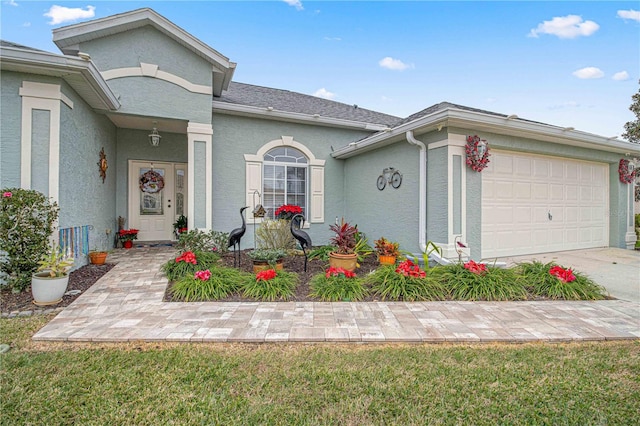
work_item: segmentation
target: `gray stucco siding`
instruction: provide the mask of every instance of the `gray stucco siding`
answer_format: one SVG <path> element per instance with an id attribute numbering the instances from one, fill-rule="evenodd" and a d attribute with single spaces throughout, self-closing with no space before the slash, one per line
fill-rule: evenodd
<path id="1" fill-rule="evenodd" d="M 151 26 L 144 27 L 81 43 L 80 50 L 90 54 L 91 58 L 100 70 L 104 71 L 121 68 L 139 67 L 141 62 L 158 65 L 159 69 L 181 77 L 194 84 L 212 86 L 212 65 L 207 61 L 160 32 Z"/>
<path id="2" fill-rule="evenodd" d="M 448 193 L 449 189 L 448 174 L 448 147 L 442 147 L 428 150 L 427 157 L 427 240 L 436 243 L 448 242 L 448 218 L 450 213 L 448 207 Z"/>
<path id="3" fill-rule="evenodd" d="M 213 229 L 227 232 L 241 225 L 238 209 L 246 204 L 245 154 L 255 155 L 260 148 L 269 142 L 279 139 L 283 136 L 291 136 L 297 142 L 301 143 L 312 152 L 316 159 L 325 160 L 324 210 L 326 223 L 315 223 L 307 230 L 315 245 L 326 244 L 330 235 L 328 225 L 333 222 L 335 217 L 344 216 L 344 194 L 343 161 L 331 158 L 331 146 L 340 147 L 369 134 L 368 132 L 307 125 L 219 114 L 213 113 Z M 244 239 L 243 248 L 253 245 L 253 226 L 249 225 Z M 250 210 L 246 211 L 250 218 Z"/>
<path id="4" fill-rule="evenodd" d="M 62 87 L 62 91 L 73 103 L 73 109 L 61 103 L 59 195 L 60 214 L 59 223 L 60 228 L 77 227 L 87 225 L 93 226 L 90 236 L 90 249 L 108 249 L 113 247 L 113 240 L 116 227 L 115 202 L 116 174 L 116 128 L 106 116 L 96 113 L 65 83 Z M 109 166 L 104 184 L 99 173 L 100 152 L 103 147 Z M 76 259 L 76 266 L 86 263 L 86 259 Z M 109 230 L 108 236 L 105 230 Z"/>
<path id="5" fill-rule="evenodd" d="M 347 159 L 345 163 L 345 220 L 358 225 L 358 229 L 365 233 L 372 247 L 375 240 L 383 236 L 388 240 L 400 243 L 401 249 L 415 252 L 419 252 L 419 185 L 420 173 L 418 148 L 405 141 L 397 143 Z M 383 170 L 391 166 L 403 175 L 401 186 L 395 190 L 389 182 L 383 190 L 378 189 L 376 183 Z"/>
<path id="6" fill-rule="evenodd" d="M 0 75 L 0 91 L 2 102 L 0 102 L 0 115 L 2 118 L 2 128 L 0 132 L 0 188 L 16 187 L 20 187 L 20 169 L 21 147 L 20 139 L 21 127 L 21 102 L 19 94 L 19 89 L 23 80 L 24 76 L 13 72 L 7 72 L 3 71 Z"/>

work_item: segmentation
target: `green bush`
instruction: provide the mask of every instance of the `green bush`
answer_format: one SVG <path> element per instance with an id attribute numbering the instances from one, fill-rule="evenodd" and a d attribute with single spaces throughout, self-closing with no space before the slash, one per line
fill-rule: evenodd
<path id="1" fill-rule="evenodd" d="M 329 262 L 329 253 L 335 251 L 335 247 L 330 245 L 325 245 L 323 246 L 319 246 L 311 250 L 308 254 L 308 259 L 310 260 L 314 259 L 318 259 L 325 262 Z"/>
<path id="2" fill-rule="evenodd" d="M 327 272 L 317 274 L 310 279 L 311 296 L 316 297 L 323 301 L 358 301 L 363 299 L 368 293 L 363 284 L 363 280 L 357 276 L 338 272 L 339 269 L 330 268 Z"/>
<path id="3" fill-rule="evenodd" d="M 186 276 L 193 276 L 194 273 L 201 270 L 205 270 L 216 266 L 220 258 L 219 254 L 208 251 L 197 251 L 195 252 L 185 251 L 175 258 L 168 261 L 162 265 L 161 269 L 169 281 L 175 281 Z M 182 258 L 188 253 L 193 253 L 197 263 L 194 264 Z"/>
<path id="4" fill-rule="evenodd" d="M 216 231 L 212 230 L 208 232 L 197 230 L 191 230 L 191 231 L 181 233 L 176 246 L 182 251 L 203 252 L 211 252 L 211 251 L 222 254 L 226 253 L 228 250 L 228 244 L 229 234 L 224 232 Z"/>
<path id="5" fill-rule="evenodd" d="M 447 295 L 445 288 L 438 280 L 433 279 L 430 272 L 426 270 L 423 277 L 417 276 L 406 275 L 396 272 L 396 266 L 391 265 L 389 266 L 381 266 L 372 274 L 368 276 L 366 280 L 371 286 L 373 292 L 378 295 L 384 300 L 389 299 L 393 300 L 416 301 L 430 301 L 445 300 Z"/>
<path id="6" fill-rule="evenodd" d="M 56 203 L 52 202 L 39 191 L 16 188 L 4 188 L 0 200 L 0 251 L 4 252 L 0 264 L 0 269 L 12 291 L 19 292 L 27 288 L 30 283 L 31 274 L 36 270 L 39 261 L 48 251 L 50 239 L 54 229 L 54 224 L 58 217 L 59 209 Z"/>
<path id="7" fill-rule="evenodd" d="M 449 292 L 451 296 L 454 300 L 461 300 L 474 301 L 478 300 L 493 301 L 522 300 L 527 298 L 527 293 L 523 284 L 518 280 L 515 272 L 511 269 L 506 269 L 490 267 L 486 267 L 486 272 L 479 274 L 474 273 L 468 270 L 461 264 L 453 264 L 440 267 L 432 268 L 433 276 L 439 280 Z"/>
<path id="8" fill-rule="evenodd" d="M 549 273 L 554 266 L 560 266 L 553 262 L 544 264 L 538 261 L 521 263 L 517 266 L 516 270 L 520 276 L 519 280 L 533 295 L 547 297 L 553 299 L 576 300 L 597 300 L 605 298 L 606 290 L 584 275 L 576 271 L 572 271 L 576 279 L 570 282 L 564 282 Z"/>
<path id="9" fill-rule="evenodd" d="M 194 274 L 185 276 L 177 280 L 170 289 L 171 294 L 176 298 L 185 302 L 218 300 L 238 291 L 247 285 L 248 282 L 252 281 L 253 276 L 233 268 L 219 267 L 211 267 L 213 268 L 202 270 L 211 272 L 209 278 L 205 280 L 196 278 Z"/>
<path id="10" fill-rule="evenodd" d="M 294 295 L 294 291 L 298 282 L 298 274 L 282 271 L 277 271 L 275 277 L 265 280 L 256 278 L 245 282 L 243 288 L 245 296 L 267 301 L 286 300 Z M 275 270 L 266 270 L 270 272 Z"/>
<path id="11" fill-rule="evenodd" d="M 296 240 L 294 239 L 290 229 L 291 222 L 289 220 L 281 219 L 271 220 L 265 219 L 260 225 L 256 231 L 256 243 L 258 248 L 267 249 L 279 249 L 288 250 L 295 249 L 296 245 Z"/>

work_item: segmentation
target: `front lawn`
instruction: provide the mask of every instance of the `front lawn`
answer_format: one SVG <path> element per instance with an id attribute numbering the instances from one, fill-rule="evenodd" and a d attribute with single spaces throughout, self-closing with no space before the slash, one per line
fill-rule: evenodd
<path id="1" fill-rule="evenodd" d="M 10 352 L 0 355 L 1 425 L 127 424 L 131 425 L 188 424 L 250 425 L 255 424 L 334 424 L 338 425 L 391 424 L 469 424 L 480 425 L 509 424 L 637 424 L 640 408 L 640 341 L 559 344 L 485 345 L 292 345 L 131 343 L 127 344 L 72 344 L 31 342 L 29 337 L 51 318 L 38 315 L 32 318 L 0 319 L 0 342 L 13 345 Z"/>

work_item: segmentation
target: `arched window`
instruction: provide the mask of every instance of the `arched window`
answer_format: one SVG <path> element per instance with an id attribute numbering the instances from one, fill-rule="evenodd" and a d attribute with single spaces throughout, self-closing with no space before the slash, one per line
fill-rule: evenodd
<path id="1" fill-rule="evenodd" d="M 296 205 L 301 207 L 305 216 L 308 210 L 308 159 L 302 152 L 292 147 L 285 146 L 271 149 L 264 155 L 263 170 L 263 207 L 267 210 L 267 217 L 274 218 L 274 211 L 282 205 L 287 204 Z"/>

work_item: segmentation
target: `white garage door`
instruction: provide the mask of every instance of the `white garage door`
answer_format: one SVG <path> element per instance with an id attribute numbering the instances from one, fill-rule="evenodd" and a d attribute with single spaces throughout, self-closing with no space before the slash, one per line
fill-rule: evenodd
<path id="1" fill-rule="evenodd" d="M 493 150 L 489 166 L 482 173 L 482 257 L 486 258 L 608 246 L 609 177 L 607 164 L 581 161 L 564 158 L 535 155 Z"/>

